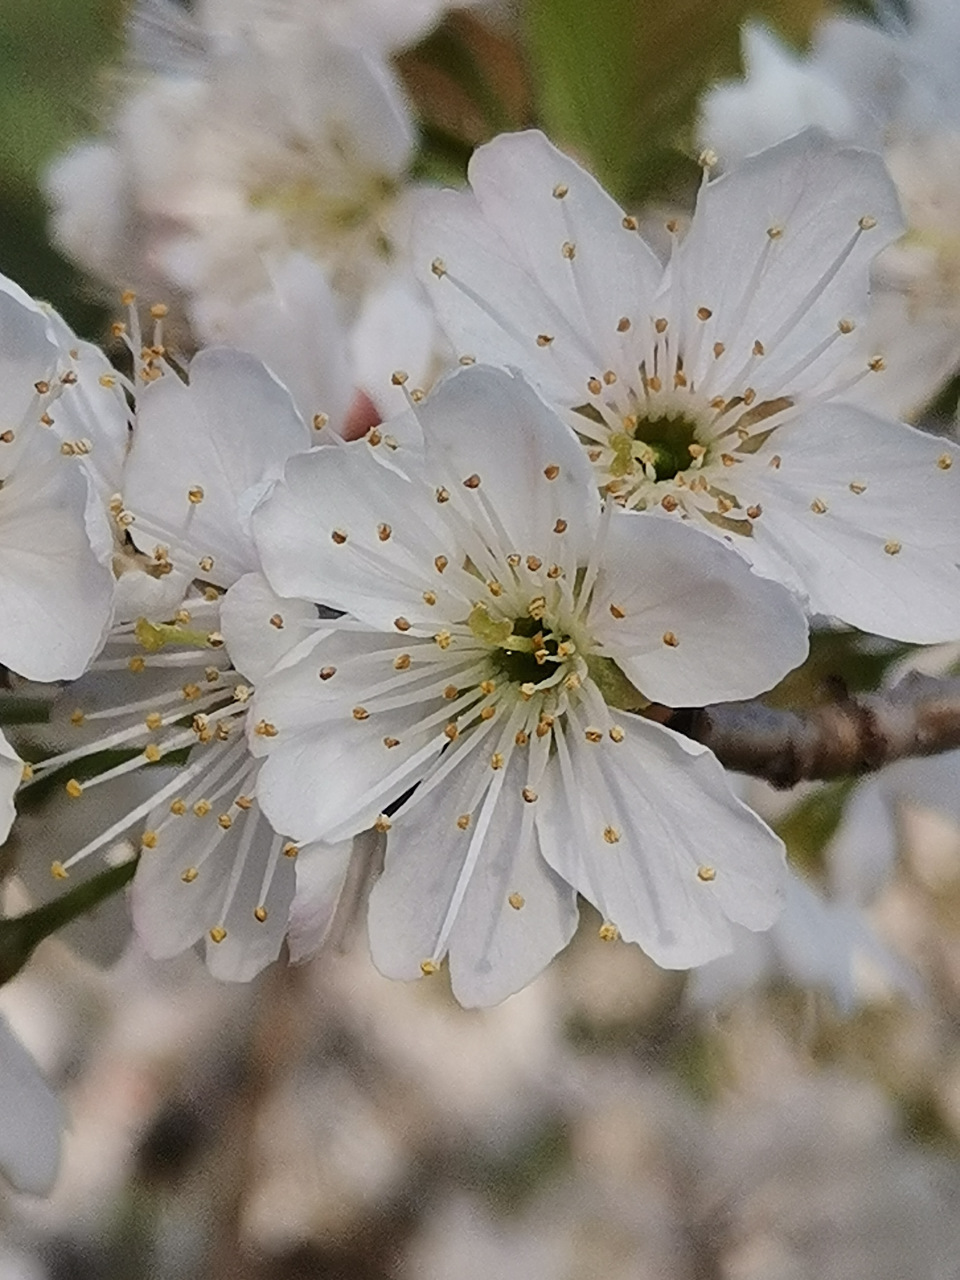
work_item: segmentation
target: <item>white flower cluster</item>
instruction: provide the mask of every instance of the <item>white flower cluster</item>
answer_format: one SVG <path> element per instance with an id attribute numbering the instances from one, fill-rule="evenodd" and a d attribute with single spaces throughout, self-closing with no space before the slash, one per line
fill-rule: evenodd
<path id="1" fill-rule="evenodd" d="M 896 191 L 878 155 L 808 130 L 704 180 L 691 225 L 663 263 L 597 181 L 536 131 L 503 136 L 474 153 L 468 191 L 417 191 L 403 184 L 413 141 L 405 106 L 377 51 L 336 42 L 325 25 L 293 22 L 285 4 L 263 25 L 211 3 L 197 26 L 158 4 L 145 9 L 147 56 L 163 58 L 115 121 L 111 137 L 72 154 L 52 172 L 60 239 L 101 278 L 176 289 L 197 332 L 233 342 L 202 348 L 187 367 L 167 351 L 162 305 L 152 334 L 141 334 L 135 298 L 116 332 L 134 361 L 129 377 L 8 281 L 0 288 L 0 663 L 28 680 L 67 681 L 50 724 L 55 746 L 28 767 L 2 742 L 0 769 L 6 835 L 17 789 L 49 780 L 96 813 L 94 836 L 53 863 L 59 879 L 126 836 L 142 849 L 131 896 L 134 924 L 149 953 L 164 958 L 202 941 L 215 975 L 248 980 L 288 946 L 294 960 L 312 954 L 373 873 L 368 916 L 372 956 L 385 975 L 409 980 L 448 967 L 462 1005 L 496 1003 L 531 981 L 572 938 L 581 895 L 601 913 L 600 938 L 634 941 L 665 968 L 700 966 L 732 950 L 739 930 L 767 931 L 790 896 L 782 842 L 736 795 L 712 753 L 664 725 L 665 709 L 756 697 L 805 660 L 810 616 L 824 614 L 878 635 L 924 644 L 960 638 L 960 453 L 876 409 L 891 378 L 883 350 L 864 352 L 871 267 L 904 230 Z M 381 834 L 382 873 L 371 870 L 369 830 Z M 16 1181 L 33 1186 L 44 1174 L 6 1162 Z M 411 350 L 415 372 L 382 376 Z"/>

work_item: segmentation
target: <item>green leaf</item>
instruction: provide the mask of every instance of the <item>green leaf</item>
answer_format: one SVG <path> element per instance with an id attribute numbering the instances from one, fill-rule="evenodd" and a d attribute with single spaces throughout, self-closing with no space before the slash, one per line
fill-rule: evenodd
<path id="1" fill-rule="evenodd" d="M 82 883 L 53 901 L 19 916 L 0 920 L 0 985 L 10 981 L 24 966 L 39 943 L 52 934 L 93 909 L 126 886 L 132 880 L 139 858 L 134 858 L 116 867 L 112 867 Z"/>
<path id="2" fill-rule="evenodd" d="M 691 161 L 695 115 L 700 94 L 716 79 L 737 74 L 739 67 L 739 27 L 746 17 L 766 17 L 787 36 L 805 37 L 821 0 L 693 0 L 593 0 L 529 0 L 526 8 L 528 45 L 538 112 L 545 130 L 557 144 L 578 154 L 617 198 L 628 203 L 652 196 L 668 196 L 671 186 L 696 176 Z"/>

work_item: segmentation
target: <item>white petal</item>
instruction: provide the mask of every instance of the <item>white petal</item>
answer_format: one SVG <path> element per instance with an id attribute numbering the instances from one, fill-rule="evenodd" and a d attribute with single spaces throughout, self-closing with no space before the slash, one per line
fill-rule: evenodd
<path id="1" fill-rule="evenodd" d="M 411 386 L 420 388 L 429 387 L 435 373 L 436 353 L 440 340 L 433 314 L 423 290 L 414 279 L 398 275 L 379 288 L 368 292 L 350 336 L 351 363 L 356 373 L 356 382 L 371 398 L 384 418 L 407 407 L 403 389 L 392 382 L 392 375 L 399 370 L 408 374 Z"/>
<path id="2" fill-rule="evenodd" d="M 426 711 L 416 689 L 422 678 L 444 685 L 446 678 L 432 661 L 437 650 L 431 643 L 356 631 L 337 632 L 323 639 L 306 658 L 273 672 L 259 687 L 251 709 L 251 723 L 267 722 L 277 731 L 271 737 L 252 735 L 254 749 L 268 752 L 257 783 L 260 802 L 276 827 L 299 841 L 337 840 L 370 827 L 379 813 L 417 781 L 446 744 L 442 721 L 429 729 L 418 727 Z M 387 682 L 392 686 L 392 695 L 402 698 L 405 685 L 413 689 L 402 706 L 380 712 L 374 689 Z M 412 656 L 410 667 L 402 677 L 394 668 L 393 661 L 404 650 Z M 444 703 L 438 690 L 427 710 Z M 425 668 L 418 655 L 427 654 Z"/>
<path id="3" fill-rule="evenodd" d="M 253 356 L 221 347 L 203 350 L 191 364 L 189 386 L 171 373 L 145 388 L 139 399 L 137 424 L 127 466 L 123 499 L 137 519 L 129 529 L 140 549 L 150 555 L 157 544 L 167 545 L 174 564 L 184 560 L 191 575 L 197 575 L 199 559 L 211 555 L 215 565 L 202 576 L 226 587 L 244 573 L 260 568 L 238 505 L 246 491 L 279 475 L 288 456 L 313 444 L 309 430 L 298 415 L 286 389 Z"/>
<path id="4" fill-rule="evenodd" d="M 837 334 L 840 319 L 859 320 L 867 311 L 869 263 L 877 253 L 901 233 L 903 225 L 896 191 L 879 155 L 840 147 L 817 131 L 809 131 L 745 160 L 741 166 L 702 186 L 693 222 L 671 265 L 668 314 L 679 325 L 686 377 L 699 384 L 715 363 L 711 348 L 717 340 L 725 345 L 722 368 L 735 380 L 738 370 L 751 365 L 750 379 L 759 394 L 770 388 L 776 396 L 819 384 L 846 355 L 841 337 L 804 372 L 792 372 L 823 340 Z M 761 361 L 751 360 L 753 345 L 759 340 L 766 349 Z M 859 230 L 860 218 L 876 220 L 869 230 Z M 705 324 L 696 315 L 702 307 L 712 314 Z M 725 394 L 743 393 L 744 385 L 729 386 Z M 700 348 L 695 361 L 690 354 L 695 344 Z"/>
<path id="5" fill-rule="evenodd" d="M 35 384 L 42 381 L 52 384 L 59 354 L 46 317 L 36 304 L 27 299 L 13 282 L 6 282 L 6 287 L 0 287 L 0 425 L 0 430 L 12 429 L 17 434 L 21 425 L 34 429 L 42 412 Z M 19 443 L 16 439 L 13 443 L 0 445 L 0 479 L 9 475 L 19 451 Z"/>
<path id="6" fill-rule="evenodd" d="M 357 844 L 370 844 L 371 834 L 379 842 L 380 836 L 375 831 L 333 844 L 312 843 L 301 848 L 296 859 L 296 890 L 289 914 L 288 949 L 291 963 L 305 962 L 317 954 L 327 938 L 343 894 Z"/>
<path id="7" fill-rule="evenodd" d="M 858 783 L 847 800 L 841 821 L 826 851 L 831 883 L 839 894 L 848 900 L 867 903 L 885 886 L 895 863 L 898 849 L 898 836 L 894 807 L 895 790 L 887 786 L 891 770 L 885 770 L 880 774 Z M 955 790 L 957 762 L 954 758 L 951 783 Z"/>
<path id="8" fill-rule="evenodd" d="M 28 678 L 46 681 L 79 676 L 101 642 L 109 618 L 112 596 L 112 577 L 93 552 L 86 529 L 87 482 L 73 459 L 62 456 L 53 436 L 39 434 L 39 428 L 32 435 L 14 473 L 4 478 L 0 501 L 0 661 Z"/>
<path id="9" fill-rule="evenodd" d="M 624 940 L 636 941 L 661 967 L 692 968 L 732 949 L 732 922 L 756 931 L 769 928 L 781 910 L 785 869 L 783 846 L 770 830 L 732 794 L 722 767 L 711 753 L 650 721 L 623 714 L 619 717 L 627 737 L 618 744 L 605 735 L 601 742 L 586 741 L 582 725 L 571 716 L 568 731 L 544 778 L 537 815 L 543 852 L 550 864 L 617 926 Z"/>
<path id="10" fill-rule="evenodd" d="M 307 624 L 315 621 L 317 616 L 314 606 L 303 601 L 278 597 L 261 574 L 253 573 L 240 578 L 228 590 L 220 606 L 220 628 L 234 667 L 253 682 L 258 682 L 307 636 L 314 634 L 314 629 Z"/>
<path id="11" fill-rule="evenodd" d="M 463 897 L 448 936 L 452 988 L 460 1003 L 467 1006 L 495 1004 L 528 984 L 571 939 L 577 923 L 576 894 L 542 859 L 531 808 L 520 795 L 527 778 L 526 754 L 516 751 L 503 774 L 502 788 L 485 834 L 481 829 L 479 804 L 465 830 L 457 825 L 487 776 L 493 781 L 488 752 L 478 749 L 467 763 L 396 819 L 388 838 L 384 871 L 371 893 L 369 919 L 371 951 L 376 965 L 386 976 L 404 979 L 421 977 L 421 962 L 434 955 L 459 885 Z M 460 882 L 466 866 L 469 877 L 465 893 Z"/>
<path id="12" fill-rule="evenodd" d="M 846 405 L 826 404 L 777 431 L 742 484 L 741 502 L 758 502 L 764 510 L 743 550 L 765 572 L 801 581 L 813 611 L 834 616 L 872 633 L 922 643 L 954 639 L 960 634 L 960 575 L 956 567 L 960 542 L 960 454 L 946 442 Z M 780 466 L 769 466 L 768 455 L 775 449 Z"/>
<path id="13" fill-rule="evenodd" d="M 346 336 L 335 297 L 320 266 L 305 255 L 294 253 L 271 271 L 271 289 L 245 301 L 226 304 L 214 315 L 206 316 L 200 330 L 208 342 L 228 344 L 253 354 L 288 388 L 304 421 L 310 425 L 318 413 L 328 417 L 330 430 L 339 430 L 347 413 L 354 391 L 347 354 Z"/>
<path id="14" fill-rule="evenodd" d="M 606 651 L 647 697 L 678 707 L 750 697 L 768 689 L 804 660 L 808 650 L 806 617 L 798 600 L 778 584 L 758 576 L 713 538 L 687 525 L 643 515 L 621 514 L 612 519 L 587 624 Z"/>
<path id="15" fill-rule="evenodd" d="M 585 562 L 594 542 L 600 510 L 592 468 L 574 435 L 519 374 L 479 366 L 464 369 L 443 381 L 420 407 L 418 415 L 424 435 L 424 473 L 432 485 L 446 485 L 452 499 L 476 529 L 487 523 L 482 512 L 492 508 L 507 540 L 504 550 L 537 555 L 547 563 L 555 560 L 572 570 Z M 567 522 L 563 535 L 554 533 L 558 518 Z M 466 487 L 467 479 L 479 478 L 476 487 Z"/>
<path id="16" fill-rule="evenodd" d="M 0 730 L 0 845 L 5 841 L 15 816 L 14 797 L 22 779 L 24 765 Z"/>
<path id="17" fill-rule="evenodd" d="M 64 1124 L 63 1108 L 58 1098 L 43 1078 L 34 1061 L 15 1036 L 4 1019 L 0 1016 L 0 1171 L 19 1190 L 36 1195 L 49 1193 L 56 1177 L 60 1159 L 61 1132 Z"/>
<path id="18" fill-rule="evenodd" d="M 661 264 L 633 230 L 624 229 L 623 212 L 590 175 L 552 146 L 542 134 L 534 131 L 501 136 L 475 152 L 468 171 L 474 195 L 444 192 L 425 204 L 414 225 L 415 262 L 440 318 L 459 355 L 523 369 L 551 400 L 574 406 L 587 400 L 586 383 L 609 367 L 611 349 L 619 350 L 618 326 L 622 318 L 646 321 L 662 274 Z"/>
<path id="19" fill-rule="evenodd" d="M 287 928 L 288 913 L 295 886 L 295 872 L 290 859 L 280 856 L 265 896 L 262 892 L 264 876 L 275 835 L 254 809 L 236 819 L 212 852 L 201 860 L 198 852 L 217 829 L 216 811 L 199 820 L 189 812 L 160 831 L 157 846 L 143 851 L 132 886 L 131 905 L 135 929 L 149 955 L 159 959 L 173 957 L 207 936 L 207 964 L 214 976 L 231 981 L 247 981 L 278 956 Z M 226 910 L 226 897 L 247 825 L 255 822 L 258 826 L 231 903 Z M 219 943 L 211 942 L 208 931 L 216 927 L 226 928 L 226 937 Z M 252 914 L 258 905 L 267 908 L 267 919 L 262 923 Z M 195 867 L 197 876 L 183 880 L 183 873 Z M 229 808 L 229 797 L 222 803 Z"/>
<path id="20" fill-rule="evenodd" d="M 401 617 L 432 635 L 438 628 L 442 605 L 428 606 L 422 597 L 425 589 L 445 593 L 454 575 L 442 578 L 431 562 L 443 553 L 457 566 L 456 541 L 447 529 L 433 493 L 422 480 L 410 481 L 395 470 L 375 464 L 365 441 L 338 448 L 323 448 L 290 460 L 281 481 L 253 512 L 252 523 L 266 576 L 278 594 L 330 604 L 384 629 L 392 629 L 394 618 Z"/>

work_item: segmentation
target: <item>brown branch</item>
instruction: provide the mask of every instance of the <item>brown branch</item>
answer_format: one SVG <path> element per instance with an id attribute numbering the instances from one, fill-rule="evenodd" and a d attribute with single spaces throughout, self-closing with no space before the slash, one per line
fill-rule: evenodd
<path id="1" fill-rule="evenodd" d="M 780 788 L 788 788 L 803 780 L 828 780 L 871 772 L 900 759 L 928 756 L 960 748 L 960 679 L 911 675 L 887 693 L 849 697 L 800 712 L 771 708 L 759 702 L 722 704 L 694 710 L 665 710 L 655 718 L 710 748 L 727 768 L 765 779 Z"/>

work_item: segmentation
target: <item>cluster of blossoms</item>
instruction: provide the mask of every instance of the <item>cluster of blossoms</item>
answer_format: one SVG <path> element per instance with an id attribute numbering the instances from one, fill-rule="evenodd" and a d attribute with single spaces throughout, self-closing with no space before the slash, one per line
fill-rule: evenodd
<path id="1" fill-rule="evenodd" d="M 528 984 L 573 937 L 580 895 L 601 914 L 600 938 L 636 942 L 664 968 L 700 967 L 775 924 L 784 905 L 821 925 L 809 890 L 790 879 L 780 839 L 738 798 L 716 757 L 663 723 L 672 709 L 759 696 L 804 661 L 814 615 L 911 644 L 960 638 L 960 456 L 954 446 L 883 414 L 889 354 L 867 348 L 870 270 L 904 231 L 896 190 L 879 155 L 809 130 L 704 178 L 692 222 L 663 262 L 641 237 L 638 222 L 538 131 L 502 136 L 474 153 L 468 191 L 414 190 L 403 183 L 414 141 L 405 106 L 380 51 L 342 42 L 331 7 L 305 32 L 290 3 L 261 25 L 240 7 L 205 6 L 196 21 L 161 3 L 139 11 L 142 57 L 162 63 L 115 121 L 111 137 L 70 155 L 51 174 L 60 240 L 104 280 L 171 291 L 179 316 L 154 306 L 154 332 L 142 334 L 135 297 L 114 332 L 133 364 L 127 375 L 9 281 L 0 286 L 0 601 L 0 663 L 26 680 L 64 683 L 36 759 L 28 765 L 0 738 L 1 835 L 11 828 L 17 791 L 47 781 L 96 814 L 82 847 L 56 850 L 54 877 L 68 880 L 98 855 L 140 851 L 132 892 L 133 923 L 149 954 L 165 958 L 200 943 L 216 976 L 246 981 L 281 954 L 308 958 L 369 888 L 369 946 L 383 974 L 412 980 L 448 966 L 454 994 L 466 1006 L 494 1004 Z M 55 1137 L 41 1157 L 0 1145 L 0 1163 L 21 1186 L 42 1186 L 55 1162 Z M 17 1110 L 43 1109 L 45 1095 L 0 1026 L 0 1070 L 25 1082 Z M 167 351 L 171 322 L 187 318 L 205 345 L 188 365 Z"/>

